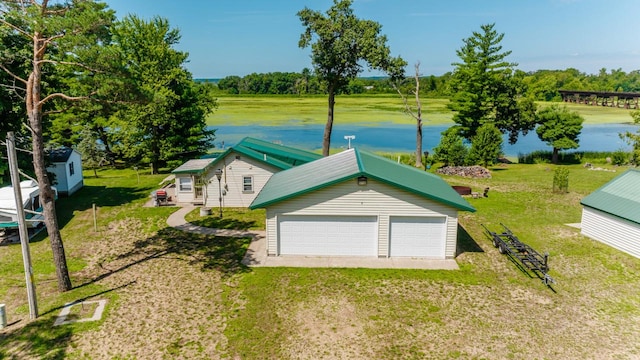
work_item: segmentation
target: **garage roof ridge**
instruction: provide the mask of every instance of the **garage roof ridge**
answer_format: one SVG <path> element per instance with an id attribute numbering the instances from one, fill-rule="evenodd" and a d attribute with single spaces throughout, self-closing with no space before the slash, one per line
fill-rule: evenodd
<path id="1" fill-rule="evenodd" d="M 344 151 L 276 174 L 270 179 L 262 190 L 250 205 L 251 209 L 262 207 L 299 196 L 320 189 L 361 176 L 367 176 L 378 181 L 431 200 L 439 202 L 458 209 L 473 212 L 474 208 L 448 185 L 444 180 L 436 175 L 409 166 L 398 164 L 392 160 L 355 148 Z"/>

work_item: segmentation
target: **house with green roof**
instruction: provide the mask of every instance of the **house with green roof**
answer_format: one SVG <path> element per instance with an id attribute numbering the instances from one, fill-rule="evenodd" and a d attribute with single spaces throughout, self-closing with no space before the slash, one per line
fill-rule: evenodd
<path id="1" fill-rule="evenodd" d="M 582 199 L 583 209 L 581 223 L 581 233 L 591 238 L 604 243 L 634 256 L 640 259 L 640 169 L 630 169 L 610 181 L 586 197 Z"/>
<path id="2" fill-rule="evenodd" d="M 251 209 L 266 208 L 266 226 L 267 256 L 291 255 L 322 256 L 403 257 L 442 259 L 454 258 L 456 254 L 459 211 L 476 211 L 473 207 L 450 186 L 437 175 L 395 162 L 368 152 L 353 148 L 273 175 L 266 184 L 250 206 Z"/>
<path id="3" fill-rule="evenodd" d="M 176 202 L 183 204 L 187 203 L 201 205 L 208 207 L 217 207 L 221 197 L 223 207 L 248 207 L 270 177 L 275 173 L 321 158 L 321 154 L 247 137 L 214 158 L 191 159 L 174 170 L 176 189 L 175 194 Z M 216 175 L 218 170 L 221 176 L 219 181 Z"/>

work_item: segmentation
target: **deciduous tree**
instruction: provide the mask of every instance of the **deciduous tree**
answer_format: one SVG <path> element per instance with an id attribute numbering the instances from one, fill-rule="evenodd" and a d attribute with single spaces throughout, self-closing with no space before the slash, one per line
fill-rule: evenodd
<path id="1" fill-rule="evenodd" d="M 362 64 L 365 63 L 372 69 L 382 70 L 394 78 L 402 77 L 406 63 L 401 57 L 391 57 L 386 36 L 380 34 L 382 26 L 378 23 L 370 20 L 363 20 L 356 17 L 351 7 L 353 0 L 334 0 L 333 6 L 327 11 L 325 15 L 320 12 L 305 8 L 297 13 L 305 29 L 299 40 L 299 47 L 304 48 L 311 46 L 312 56 L 312 61 L 317 77 L 326 85 L 328 96 L 328 115 L 323 137 L 323 155 L 328 157 L 334 116 L 335 95 L 345 88 L 351 79 L 355 78 L 362 70 Z"/>
<path id="2" fill-rule="evenodd" d="M 581 132 L 584 119 L 576 112 L 570 111 L 566 106 L 560 107 L 557 105 L 552 105 L 541 110 L 538 115 L 540 123 L 536 129 L 539 139 L 553 147 L 552 162 L 557 165 L 558 159 L 558 150 L 571 149 L 579 148 L 578 137 Z"/>
<path id="3" fill-rule="evenodd" d="M 179 30 L 171 29 L 167 20 L 159 17 L 146 21 L 131 14 L 113 27 L 113 41 L 124 60 L 124 66 L 135 85 L 138 96 L 137 102 L 120 111 L 118 115 L 120 122 L 118 128 L 120 132 L 118 136 L 119 151 L 131 162 L 142 162 L 151 164 L 152 173 L 156 173 L 160 166 L 171 160 L 179 161 L 205 153 L 213 141 L 214 131 L 206 129 L 206 117 L 217 105 L 211 90 L 211 84 L 198 84 L 194 82 L 191 75 L 183 66 L 187 59 L 188 54 L 174 49 L 180 38 Z"/>
<path id="4" fill-rule="evenodd" d="M 620 137 L 632 146 L 631 161 L 636 165 L 640 164 L 640 129 L 635 133 L 633 133 L 628 131 L 624 133 L 620 134 Z M 640 110 L 636 110 L 631 113 L 634 123 L 640 125 Z"/>

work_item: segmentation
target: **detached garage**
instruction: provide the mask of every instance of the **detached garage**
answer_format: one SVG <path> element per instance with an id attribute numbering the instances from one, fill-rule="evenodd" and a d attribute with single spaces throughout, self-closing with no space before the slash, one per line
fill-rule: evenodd
<path id="1" fill-rule="evenodd" d="M 455 258 L 457 231 L 457 214 L 459 210 L 476 211 L 473 207 L 438 176 L 409 166 L 403 165 L 364 151 L 351 149 L 273 175 L 251 205 L 251 209 L 266 208 L 267 218 L 267 254 L 271 256 L 290 255 L 321 256 L 402 257 L 440 259 Z"/>
<path id="2" fill-rule="evenodd" d="M 582 234 L 639 258 L 640 258 L 640 170 L 631 169 L 618 176 L 580 201 L 583 206 L 581 229 Z"/>

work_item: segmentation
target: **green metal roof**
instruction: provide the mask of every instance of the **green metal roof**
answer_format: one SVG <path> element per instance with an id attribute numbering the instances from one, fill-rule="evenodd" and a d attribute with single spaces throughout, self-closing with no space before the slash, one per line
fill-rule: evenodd
<path id="1" fill-rule="evenodd" d="M 187 173 L 200 174 L 213 167 L 224 159 L 230 153 L 235 152 L 249 157 L 282 170 L 286 169 L 312 161 L 319 159 L 322 155 L 299 149 L 273 143 L 249 137 L 246 137 L 237 144 L 220 154 L 215 158 L 200 159 L 190 160 L 171 172 L 173 173 Z"/>
<path id="2" fill-rule="evenodd" d="M 409 166 L 403 165 L 377 155 L 356 149 L 351 149 L 273 175 L 266 184 L 250 206 L 251 209 L 260 208 L 342 182 L 362 175 L 432 200 L 443 203 L 458 209 L 475 212 L 475 209 L 444 181 L 438 176 Z"/>
<path id="3" fill-rule="evenodd" d="M 625 219 L 640 224 L 640 170 L 634 169 L 630 169 L 610 181 L 589 195 L 582 199 L 581 204 Z"/>
<path id="4" fill-rule="evenodd" d="M 175 174 L 190 173 L 200 174 L 204 172 L 207 168 L 215 159 L 193 159 L 189 160 L 171 172 Z"/>
<path id="5" fill-rule="evenodd" d="M 321 154 L 269 142 L 253 138 L 246 137 L 237 144 L 237 146 L 245 147 L 276 158 L 293 166 L 299 165 L 313 161 L 322 158 Z"/>

